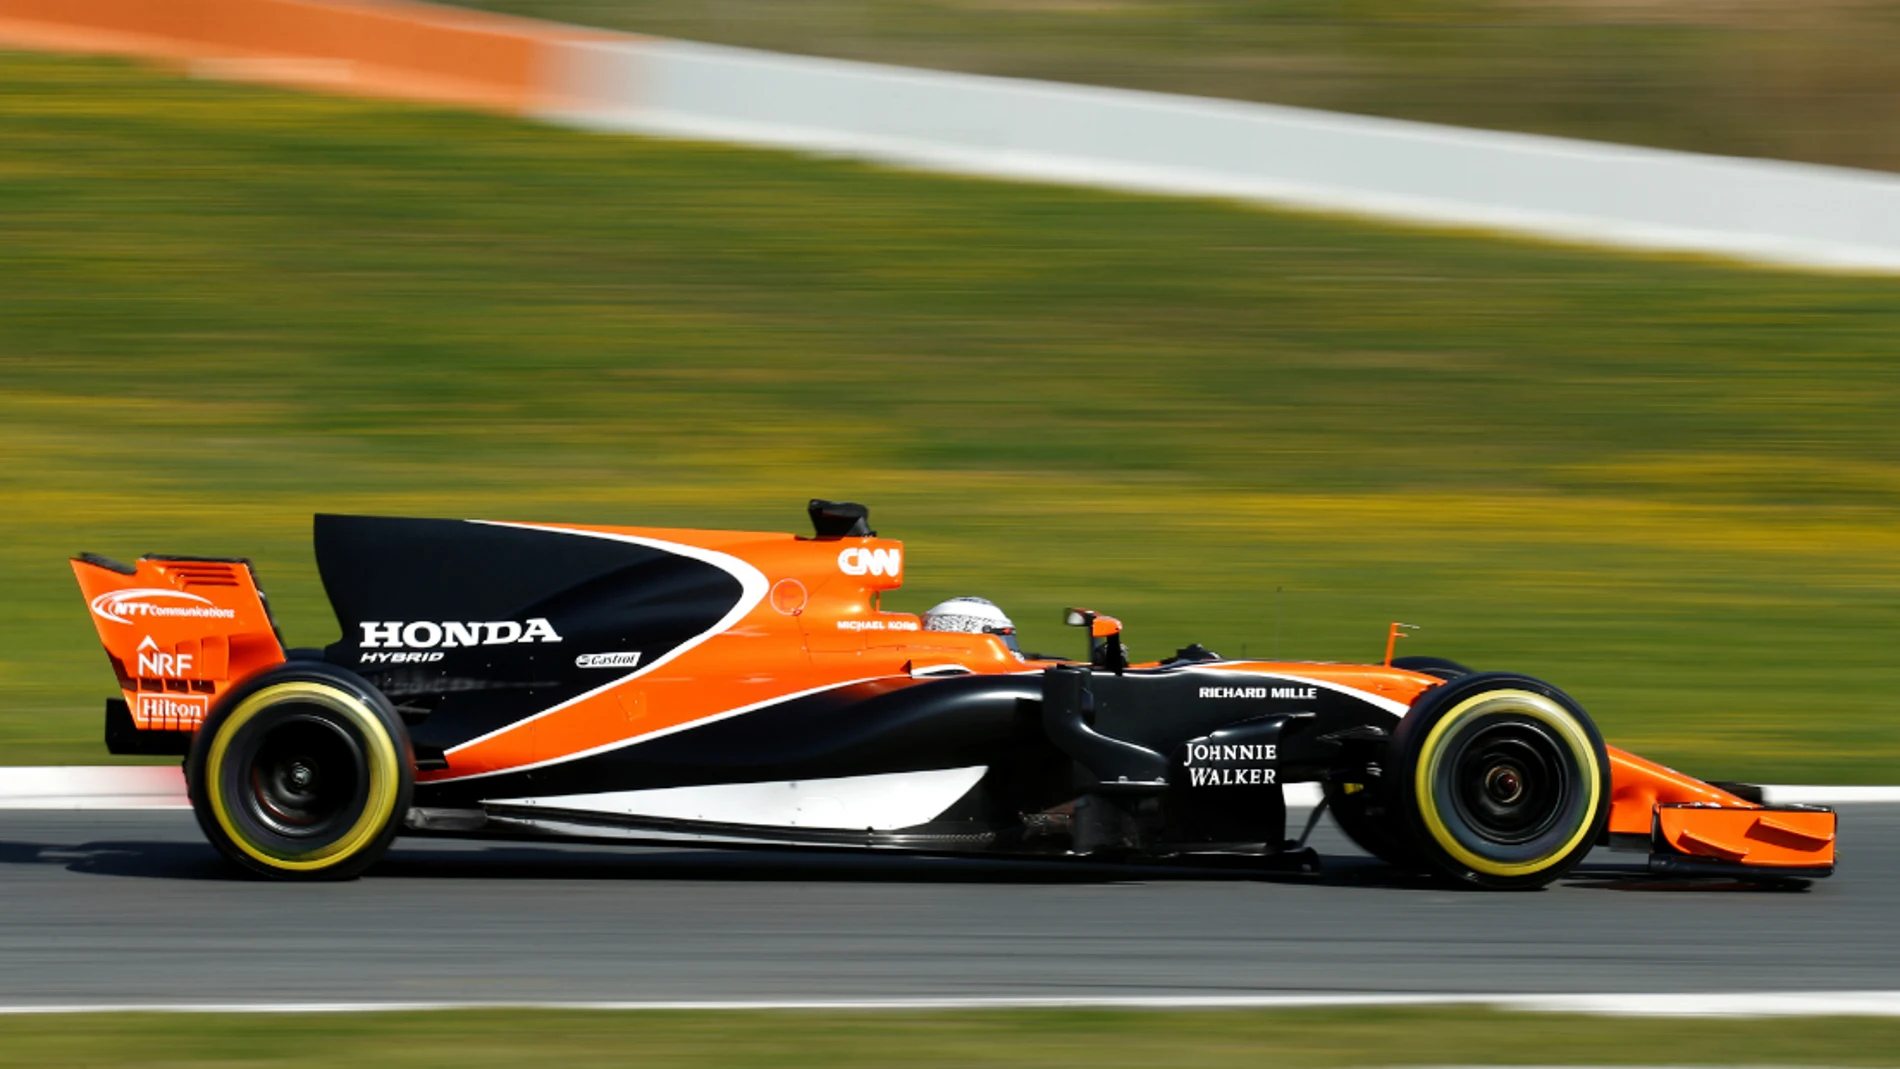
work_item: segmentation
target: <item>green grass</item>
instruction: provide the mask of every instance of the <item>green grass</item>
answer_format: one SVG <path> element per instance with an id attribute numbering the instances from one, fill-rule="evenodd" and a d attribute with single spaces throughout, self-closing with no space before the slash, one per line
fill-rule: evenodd
<path id="1" fill-rule="evenodd" d="M 0 761 L 96 762 L 100 704 L 113 683 L 63 559 L 81 550 L 252 555 L 294 645 L 335 638 L 307 544 L 315 510 L 800 531 L 808 495 L 868 501 L 880 531 L 907 540 L 910 586 L 886 603 L 915 610 L 958 592 L 992 596 L 1016 616 L 1031 647 L 1068 649 L 1059 607 L 1082 602 L 1123 617 L 1137 656 L 1199 640 L 1224 653 L 1357 660 L 1379 657 L 1388 620 L 1424 625 L 1408 649 L 1542 675 L 1577 694 L 1616 743 L 1707 776 L 1892 783 L 1900 767 L 1900 281 L 1787 274 L 1390 229 L 1234 207 L 912 175 L 752 151 L 573 133 L 491 118 L 171 79 L 110 62 L 0 55 Z"/>
<path id="2" fill-rule="evenodd" d="M 689 1067 L 1025 1067 L 1083 1066 L 1310 1067 L 1432 1065 L 1785 1065 L 1876 1066 L 1900 1064 L 1900 1021 L 1862 1018 L 1801 1018 L 1774 1020 L 1602 1018 L 1432 1009 L 1388 1010 L 1140 1012 L 1075 1011 L 910 1013 L 628 1012 L 481 1011 L 363 1015 L 97 1015 L 0 1019 L 0 1066 L 356 1066 L 365 1067 L 543 1065 Z"/>
<path id="3" fill-rule="evenodd" d="M 787 51 L 987 73 L 1246 99 L 1423 120 L 1714 152 L 1900 170 L 1900 3 L 1895 0 L 1806 0 L 1797 4 L 1752 0 L 1182 0 L 460 0 L 470 6 L 644 33 Z"/>

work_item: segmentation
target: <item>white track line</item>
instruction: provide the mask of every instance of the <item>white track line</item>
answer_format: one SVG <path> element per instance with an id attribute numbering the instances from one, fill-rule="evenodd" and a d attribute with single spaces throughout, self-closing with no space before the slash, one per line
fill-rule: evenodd
<path id="1" fill-rule="evenodd" d="M 124 810 L 189 808 L 182 772 L 177 765 L 159 766 L 82 766 L 0 767 L 0 810 Z M 1763 788 L 1770 803 L 1836 805 L 1900 803 L 1900 786 L 1767 785 Z M 1286 804 L 1295 808 L 1312 808 L 1321 801 L 1317 783 L 1294 783 L 1285 787 Z"/>
<path id="2" fill-rule="evenodd" d="M 512 1009 L 564 1011 L 873 1011 L 886 1012 L 975 1010 L 1094 1009 L 1161 1010 L 1283 1010 L 1328 1008 L 1485 1007 L 1518 1012 L 1620 1016 L 1714 1017 L 1794 1016 L 1855 1016 L 1900 1017 L 1900 990 L 1766 993 L 1481 995 L 1369 994 L 918 998 L 914 999 L 477 1001 L 233 1002 L 171 1003 L 141 1002 L 29 1005 L 0 1005 L 0 1015 L 54 1015 L 92 1013 L 235 1014 L 312 1014 L 418 1012 Z"/>
<path id="3" fill-rule="evenodd" d="M 0 809 L 85 810 L 189 809 L 182 769 L 178 764 L 159 766 L 78 766 L 0 767 Z"/>
<path id="4" fill-rule="evenodd" d="M 1900 786 L 1769 785 L 1764 787 L 1765 800 L 1773 804 L 1804 804 L 1823 805 L 1900 803 Z"/>

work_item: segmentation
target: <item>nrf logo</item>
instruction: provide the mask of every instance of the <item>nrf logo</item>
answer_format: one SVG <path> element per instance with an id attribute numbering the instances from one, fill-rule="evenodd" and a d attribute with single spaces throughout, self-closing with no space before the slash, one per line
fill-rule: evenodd
<path id="1" fill-rule="evenodd" d="M 901 569 L 901 549 L 867 549 L 854 547 L 842 550 L 838 557 L 838 566 L 844 574 L 858 576 L 869 574 L 875 576 L 897 576 Z"/>
<path id="2" fill-rule="evenodd" d="M 138 660 L 138 675 L 148 678 L 186 678 L 192 673 L 195 659 L 191 653 L 172 653 L 162 651 L 156 641 L 148 634 L 137 648 Z"/>

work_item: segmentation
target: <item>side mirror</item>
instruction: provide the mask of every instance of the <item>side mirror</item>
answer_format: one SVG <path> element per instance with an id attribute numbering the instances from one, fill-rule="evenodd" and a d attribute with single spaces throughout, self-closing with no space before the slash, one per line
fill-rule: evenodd
<path id="1" fill-rule="evenodd" d="M 1092 638 L 1103 638 L 1121 633 L 1122 627 L 1121 622 L 1116 618 L 1081 608 L 1067 608 L 1065 612 L 1064 622 L 1066 626 L 1082 627 L 1088 626 Z"/>
<path id="2" fill-rule="evenodd" d="M 1090 661 L 1093 666 L 1112 669 L 1119 674 L 1129 664 L 1126 652 L 1121 640 L 1122 625 L 1119 619 L 1082 608 L 1070 608 L 1065 611 L 1064 621 L 1067 626 L 1088 627 L 1090 635 Z"/>

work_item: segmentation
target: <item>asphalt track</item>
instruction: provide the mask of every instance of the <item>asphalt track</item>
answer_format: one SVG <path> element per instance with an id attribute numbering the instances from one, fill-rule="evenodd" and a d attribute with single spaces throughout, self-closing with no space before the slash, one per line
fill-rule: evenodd
<path id="1" fill-rule="evenodd" d="M 1314 840 L 1328 862 L 1321 877 L 1267 878 L 1232 873 L 846 855 L 650 850 L 405 840 L 364 879 L 340 885 L 276 885 L 235 878 L 200 837 L 188 812 L 0 812 L 0 1006 L 187 1002 L 719 1000 L 1194 997 L 1382 992 L 1419 994 L 1900 990 L 1900 806 L 1858 805 L 1843 809 L 1841 871 L 1803 891 L 1764 891 L 1726 883 L 1672 883 L 1618 873 L 1634 855 L 1598 853 L 1569 882 L 1541 893 L 1492 895 L 1411 882 L 1358 855 L 1325 824 Z"/>

